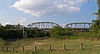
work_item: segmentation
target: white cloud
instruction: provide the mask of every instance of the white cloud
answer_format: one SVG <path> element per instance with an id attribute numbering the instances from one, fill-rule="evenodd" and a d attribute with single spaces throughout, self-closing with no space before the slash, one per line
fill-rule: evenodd
<path id="1" fill-rule="evenodd" d="M 24 25 L 26 23 L 26 19 L 22 17 L 20 17 L 18 22 L 16 23 L 19 24 L 17 23 L 22 24 Z"/>
<path id="2" fill-rule="evenodd" d="M 80 11 L 80 5 L 81 5 L 86 2 L 88 1 L 86 0 L 19 0 L 15 2 L 14 5 L 11 6 L 14 7 L 17 9 L 21 11 L 24 11 L 25 13 L 32 14 L 32 15 L 37 17 L 44 16 L 50 16 L 62 14 L 62 15 L 71 14 L 75 13 Z"/>

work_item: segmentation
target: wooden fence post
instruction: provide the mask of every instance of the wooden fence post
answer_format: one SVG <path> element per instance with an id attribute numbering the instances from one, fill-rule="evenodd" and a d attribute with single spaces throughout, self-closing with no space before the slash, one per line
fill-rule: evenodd
<path id="1" fill-rule="evenodd" d="M 63 48 L 64 46 L 64 50 L 66 50 L 66 45 L 64 44 Z"/>
<path id="2" fill-rule="evenodd" d="M 83 43 L 81 41 L 80 45 L 80 49 L 84 48 L 83 47 Z"/>
<path id="3" fill-rule="evenodd" d="M 22 47 L 23 53 L 24 51 L 24 47 Z"/>
<path id="4" fill-rule="evenodd" d="M 8 47 L 6 47 L 6 51 L 8 52 Z"/>
<path id="5" fill-rule="evenodd" d="M 51 52 L 52 50 L 52 48 L 50 44 L 49 49 Z"/>
<path id="6" fill-rule="evenodd" d="M 37 49 L 36 45 L 34 48 L 34 51 L 38 50 Z"/>
<path id="7" fill-rule="evenodd" d="M 16 49 L 12 48 L 13 52 L 14 52 L 14 50 Z"/>

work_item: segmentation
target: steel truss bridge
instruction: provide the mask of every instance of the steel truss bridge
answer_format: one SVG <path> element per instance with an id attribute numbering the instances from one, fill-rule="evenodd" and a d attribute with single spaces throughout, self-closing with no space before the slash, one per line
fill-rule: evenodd
<path id="1" fill-rule="evenodd" d="M 71 30 L 90 30 L 91 28 L 92 23 L 86 22 L 77 22 L 75 23 L 70 23 L 65 25 L 65 27 L 69 27 L 73 29 Z M 55 26 L 59 26 L 61 25 L 51 22 L 34 22 L 36 23 L 32 23 L 27 26 L 27 28 L 33 28 L 46 29 L 50 29 L 54 27 Z"/>
<path id="2" fill-rule="evenodd" d="M 55 26 L 59 26 L 61 25 L 51 22 L 34 22 L 36 23 L 32 23 L 28 25 L 26 25 L 28 26 L 24 28 L 28 28 L 25 30 L 38 30 L 38 29 L 43 31 L 48 31 Z M 65 27 L 69 27 L 73 30 L 71 31 L 76 31 L 74 32 L 79 31 L 91 31 L 91 27 L 92 23 L 86 22 L 78 22 L 74 23 L 70 23 L 65 25 L 64 27 L 67 28 Z M 24 27 L 19 28 L 21 29 L 7 29 L 10 30 L 23 30 Z M 36 29 L 36 28 L 37 28 L 37 29 Z"/>
<path id="3" fill-rule="evenodd" d="M 37 28 L 41 30 L 49 30 L 55 26 L 59 26 L 61 25 L 51 22 L 34 22 L 36 23 L 32 23 L 26 26 L 28 27 L 25 28 L 29 28 L 26 30 L 38 30 L 34 28 Z M 84 30 L 89 30 L 87 31 L 91 30 L 91 27 L 92 23 L 86 22 L 77 22 L 75 23 L 70 23 L 65 25 L 64 27 L 69 27 L 73 30 L 81 30 L 79 31 Z M 8 29 L 11 30 L 19 30 L 17 29 Z M 20 30 L 22 30 L 21 28 Z"/>
<path id="4" fill-rule="evenodd" d="M 61 25 L 51 22 L 34 22 L 36 23 L 32 23 L 28 25 L 27 26 L 26 28 L 28 29 L 24 29 L 24 27 L 23 27 L 19 29 L 7 29 L 10 30 L 19 30 L 23 31 L 23 38 L 27 38 L 27 31 L 31 31 L 32 29 L 32 31 L 36 30 L 43 31 L 48 31 L 54 27 L 55 26 L 59 26 Z M 87 31 L 91 31 L 91 27 L 92 23 L 84 22 L 79 22 L 75 23 L 70 23 L 65 25 L 65 29 L 66 27 L 70 27 L 72 30 L 72 31 L 76 32 Z"/>

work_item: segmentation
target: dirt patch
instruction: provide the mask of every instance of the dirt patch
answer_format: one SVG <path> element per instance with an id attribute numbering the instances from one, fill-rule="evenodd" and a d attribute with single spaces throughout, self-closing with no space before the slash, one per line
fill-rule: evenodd
<path id="1" fill-rule="evenodd" d="M 47 43 L 35 42 L 34 43 L 34 44 L 41 45 L 47 44 Z"/>
<path id="2" fill-rule="evenodd" d="M 34 46 L 25 46 L 25 50 L 30 50 L 34 49 Z"/>
<path id="3" fill-rule="evenodd" d="M 27 46 L 23 46 L 25 47 L 24 50 L 33 50 L 34 49 L 34 45 L 44 45 L 48 43 L 37 42 L 33 42 Z M 19 48 L 17 49 L 22 50 L 22 47 L 19 47 L 21 48 Z"/>
<path id="4" fill-rule="evenodd" d="M 90 40 L 99 40 L 96 38 L 90 38 Z"/>
<path id="5" fill-rule="evenodd" d="M 100 45 L 95 45 L 93 46 L 98 47 L 99 46 L 100 48 Z"/>

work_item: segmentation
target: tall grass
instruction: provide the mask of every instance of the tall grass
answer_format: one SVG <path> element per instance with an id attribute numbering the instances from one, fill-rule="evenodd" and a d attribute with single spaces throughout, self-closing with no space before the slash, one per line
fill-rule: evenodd
<path id="1" fill-rule="evenodd" d="M 100 33 L 92 32 L 81 32 L 77 35 L 82 39 L 88 39 L 95 38 L 93 39 L 97 38 L 95 39 L 100 39 Z"/>
<path id="2" fill-rule="evenodd" d="M 59 40 L 61 39 L 57 40 L 53 39 L 49 38 L 51 39 L 38 40 L 40 39 L 36 40 L 37 39 L 33 40 L 35 39 L 30 39 L 22 40 L 15 42 L 13 42 L 8 46 L 11 47 L 16 45 L 12 45 L 16 43 L 17 46 L 20 46 L 14 49 L 16 50 L 13 52 L 10 47 L 8 53 L 5 49 L 5 51 L 1 51 L 0 49 L 0 53 L 5 54 L 98 54 L 96 53 L 100 54 L 100 50 L 99 52 L 100 48 L 100 41 L 98 40 L 92 40 L 78 39 L 69 39 Z M 80 45 L 81 41 L 83 43 L 83 47 L 84 48 L 80 49 Z M 65 43 L 67 50 L 64 50 L 63 46 L 64 46 Z M 23 53 L 22 47 L 24 46 L 25 47 L 25 51 Z M 34 46 L 38 47 L 37 48 L 36 52 L 35 50 L 34 52 Z M 49 50 L 49 46 L 51 45 L 51 47 L 52 51 Z"/>

